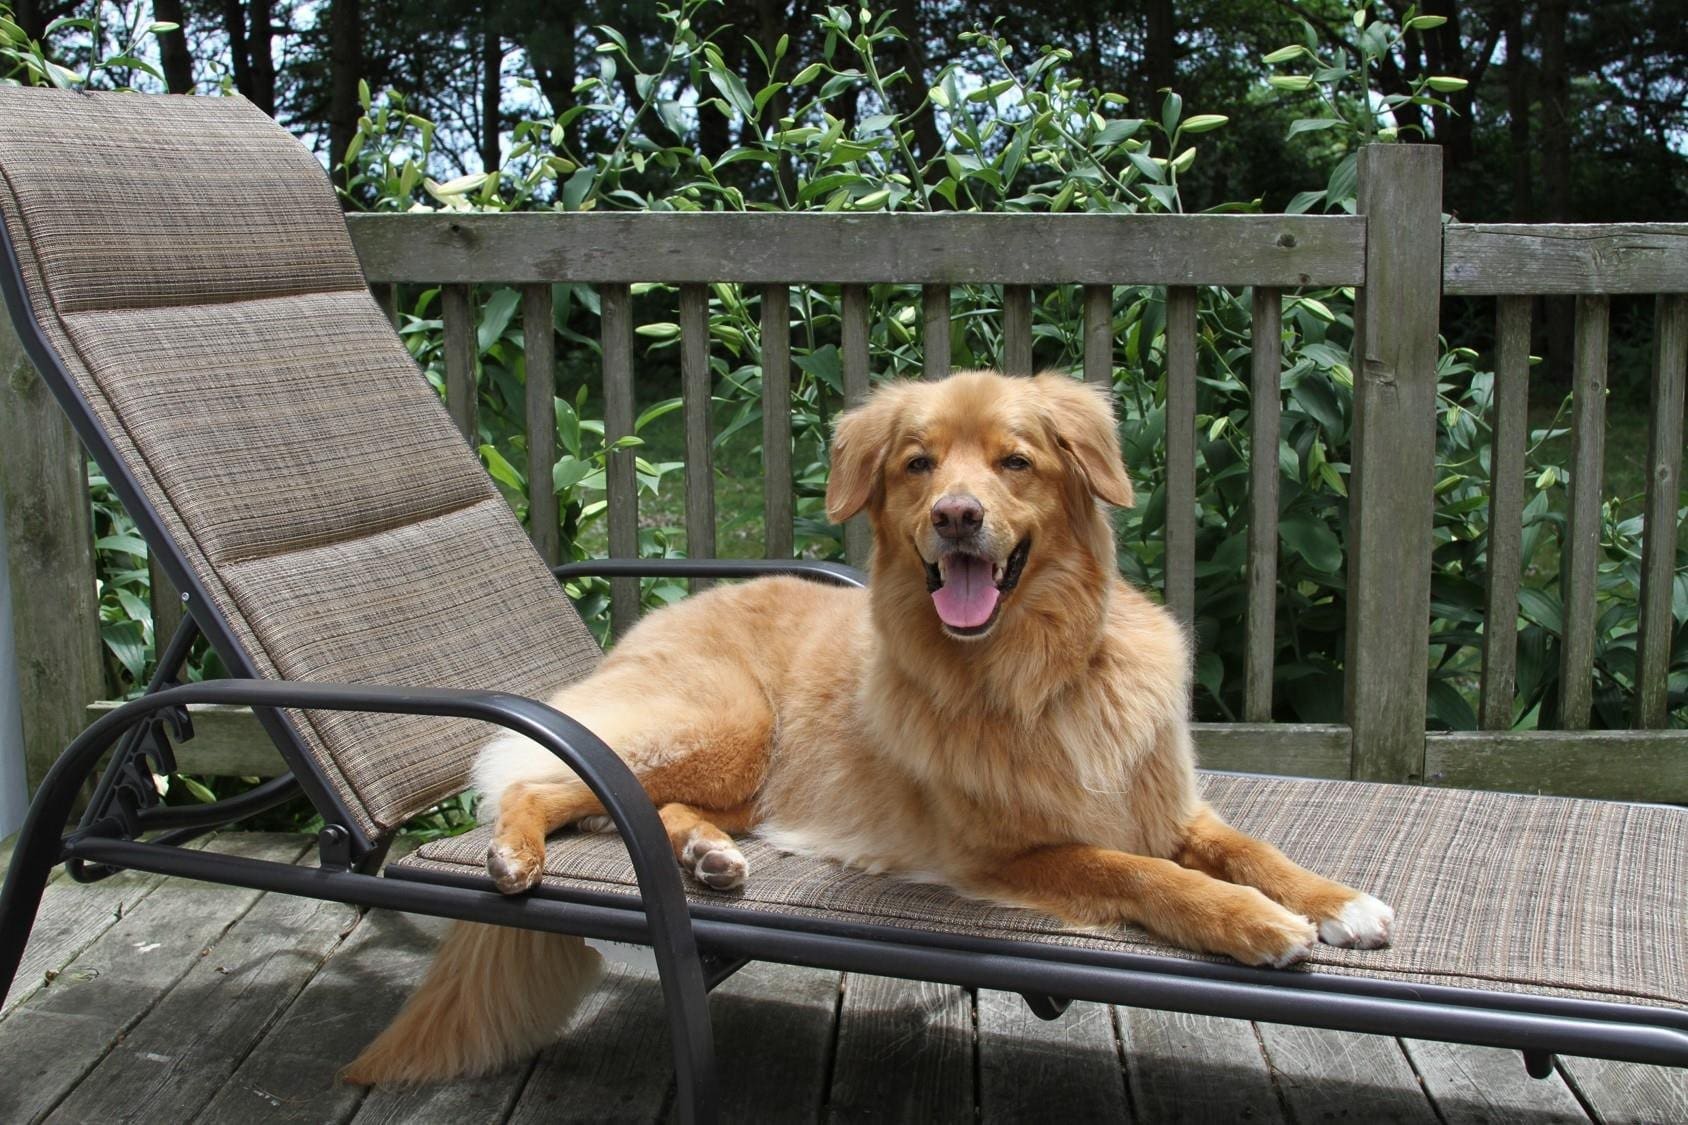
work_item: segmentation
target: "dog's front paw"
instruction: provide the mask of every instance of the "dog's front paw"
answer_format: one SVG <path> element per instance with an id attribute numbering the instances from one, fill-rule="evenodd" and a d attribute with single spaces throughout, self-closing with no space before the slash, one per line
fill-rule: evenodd
<path id="1" fill-rule="evenodd" d="M 697 834 L 688 842 L 681 857 L 682 864 L 704 885 L 716 890 L 737 890 L 743 887 L 748 875 L 747 861 L 737 846 Z"/>
<path id="2" fill-rule="evenodd" d="M 1390 945 L 1394 913 L 1391 907 L 1369 894 L 1358 892 L 1333 915 L 1318 921 L 1319 940 L 1336 947 L 1371 950 Z"/>
<path id="3" fill-rule="evenodd" d="M 1253 959 L 1242 957 L 1245 962 L 1275 968 L 1283 968 L 1305 961 L 1311 954 L 1317 941 L 1317 931 L 1310 919 L 1285 911 L 1285 917 L 1260 927 L 1261 932 L 1251 944 L 1247 952 Z"/>
<path id="4" fill-rule="evenodd" d="M 488 874 L 499 892 L 508 895 L 520 894 L 530 889 L 538 883 L 543 873 L 543 847 L 536 849 L 496 838 L 488 850 L 486 861 Z"/>
<path id="5" fill-rule="evenodd" d="M 1215 949 L 1245 964 L 1277 968 L 1282 968 L 1307 960 L 1318 941 L 1318 929 L 1309 918 L 1289 910 L 1252 888 L 1238 886 L 1231 889 L 1233 895 L 1223 936 Z"/>

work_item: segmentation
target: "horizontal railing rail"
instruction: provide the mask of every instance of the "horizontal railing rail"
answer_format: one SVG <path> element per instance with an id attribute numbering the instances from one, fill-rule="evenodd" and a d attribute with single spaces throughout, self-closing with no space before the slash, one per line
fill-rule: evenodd
<path id="1" fill-rule="evenodd" d="M 472 213 L 350 215 L 351 229 L 367 276 L 371 282 L 496 282 L 839 283 L 1266 285 L 1358 285 L 1363 278 L 1365 220 L 1345 215 L 860 214 L 704 212 Z"/>

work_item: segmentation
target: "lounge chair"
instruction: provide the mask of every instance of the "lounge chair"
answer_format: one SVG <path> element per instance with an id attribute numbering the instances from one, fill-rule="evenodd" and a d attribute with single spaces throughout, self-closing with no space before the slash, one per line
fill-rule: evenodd
<path id="1" fill-rule="evenodd" d="M 711 1119 L 716 1095 L 706 991 L 750 959 L 771 960 L 1017 991 L 1047 1017 L 1073 998 L 1518 1049 L 1539 1075 L 1557 1052 L 1684 1066 L 1688 1053 L 1688 810 L 1346 782 L 1206 774 L 1206 794 L 1228 820 L 1330 876 L 1378 893 L 1400 912 L 1395 946 L 1372 953 L 1323 948 L 1301 971 L 1263 971 L 1167 949 L 1136 931 L 1072 931 L 1035 914 L 970 903 L 944 891 L 748 846 L 753 875 L 742 896 L 684 885 L 655 812 L 626 766 L 585 728 L 531 698 L 593 667 L 598 648 L 368 293 L 332 190 L 313 156 L 239 98 L 168 98 L 0 88 L 0 287 L 24 346 L 178 588 L 189 611 L 146 694 L 99 719 L 69 746 L 37 790 L 0 897 L 0 983 L 15 973 L 50 867 L 63 861 L 82 880 L 132 868 L 352 903 L 652 945 L 667 1006 L 681 1117 Z M 495 894 L 482 868 L 486 830 L 434 842 L 399 863 L 383 864 L 390 835 L 408 818 L 464 787 L 471 753 L 496 725 L 522 732 L 566 760 L 604 801 L 620 836 L 562 834 L 550 844 L 543 885 L 521 898 Z M 159 806 L 149 773 L 169 771 L 190 702 L 252 705 L 292 772 L 241 797 L 193 808 Z M 301 791 L 323 815 L 318 867 L 265 863 L 177 845 Z M 781 569 L 836 583 L 861 580 L 840 566 L 703 562 L 666 564 L 668 572 L 745 575 Z M 189 642 L 207 636 L 234 678 L 176 685 Z M 66 834 L 76 792 L 115 746 L 85 816 Z M 620 561 L 616 573 L 664 566 Z"/>

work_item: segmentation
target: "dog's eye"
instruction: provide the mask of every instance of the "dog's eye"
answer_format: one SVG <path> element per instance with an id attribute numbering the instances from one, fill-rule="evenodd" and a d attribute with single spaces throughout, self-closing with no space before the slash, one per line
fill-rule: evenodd
<path id="1" fill-rule="evenodd" d="M 911 458 L 907 463 L 906 468 L 910 474 L 922 474 L 930 472 L 934 467 L 933 461 L 928 457 L 923 455 Z"/>
<path id="2" fill-rule="evenodd" d="M 1032 466 L 1031 461 L 1023 455 L 1015 454 L 1002 459 L 1002 468 L 1012 471 L 1022 471 L 1029 470 Z"/>

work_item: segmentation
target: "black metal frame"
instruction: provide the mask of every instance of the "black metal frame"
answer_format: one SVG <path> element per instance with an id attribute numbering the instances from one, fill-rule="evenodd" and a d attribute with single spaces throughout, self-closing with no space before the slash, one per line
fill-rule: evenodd
<path id="1" fill-rule="evenodd" d="M 95 721 L 65 750 L 35 793 L 0 895 L 0 992 L 16 973 L 51 867 L 63 861 L 82 879 L 135 869 L 279 892 L 454 918 L 649 944 L 654 949 L 666 1003 L 681 1120 L 713 1120 L 717 1099 L 706 991 L 751 958 L 1018 991 L 1043 1018 L 1053 1018 L 1073 998 L 1365 1032 L 1518 1048 L 1533 1074 L 1547 1074 L 1557 1051 L 1688 1067 L 1688 1011 L 1313 973 L 1278 972 L 1196 960 L 970 937 L 900 927 L 818 920 L 688 902 L 657 813 L 629 768 L 581 724 L 537 701 L 495 692 L 283 682 L 263 679 L 174 543 L 34 317 L 10 234 L 0 222 L 0 289 L 25 348 L 186 602 L 189 621 L 171 642 L 148 693 Z M 637 877 L 638 895 L 541 890 L 518 898 L 496 894 L 485 879 L 396 868 L 378 878 L 386 841 L 371 838 L 317 768 L 285 710 L 298 708 L 440 715 L 482 720 L 522 733 L 567 762 L 600 799 L 624 838 Z M 185 708 L 194 702 L 252 706 L 293 772 L 251 793 L 196 809 L 166 808 L 145 799 L 142 772 L 173 765 L 167 736 L 190 734 Z M 181 848 L 181 841 L 285 799 L 296 787 L 324 816 L 318 868 L 307 868 Z M 858 587 L 863 577 L 846 567 L 806 561 L 613 560 L 554 568 L 559 579 L 587 576 L 741 577 L 783 572 Z M 207 683 L 174 684 L 181 660 L 200 629 L 237 678 Z M 69 836 L 60 836 L 83 782 L 120 738 L 124 744 L 101 781 L 88 815 Z"/>

